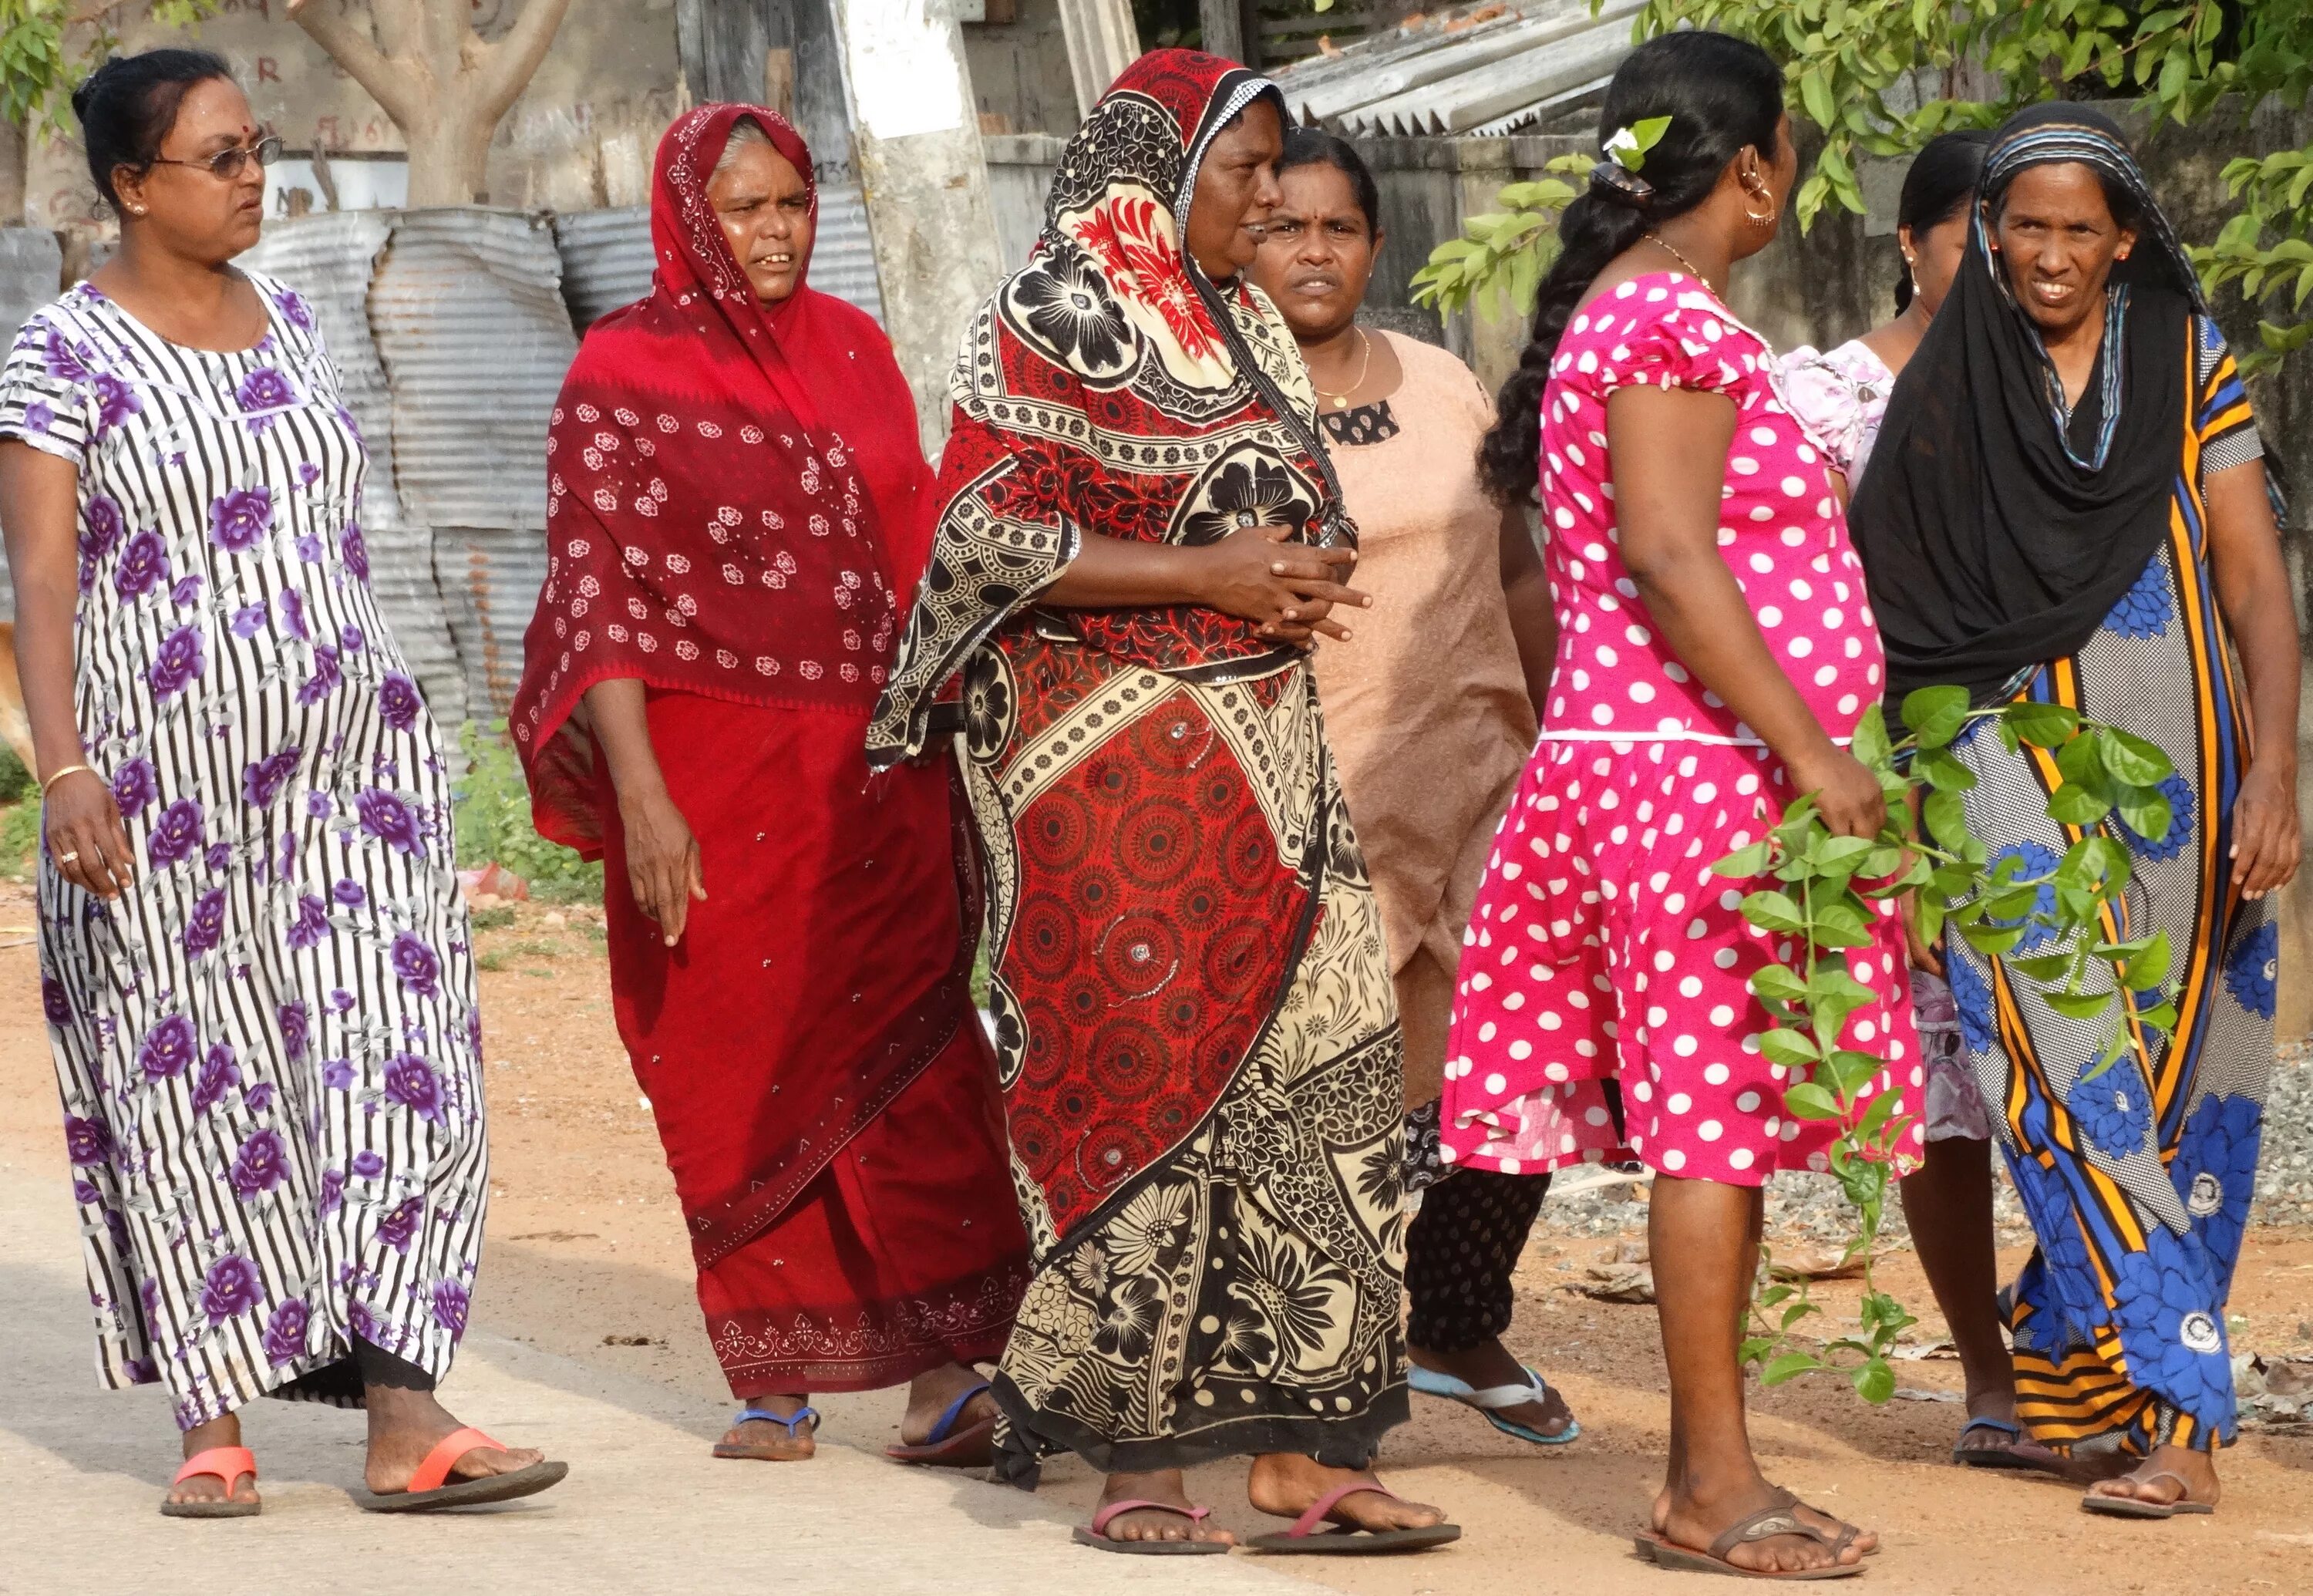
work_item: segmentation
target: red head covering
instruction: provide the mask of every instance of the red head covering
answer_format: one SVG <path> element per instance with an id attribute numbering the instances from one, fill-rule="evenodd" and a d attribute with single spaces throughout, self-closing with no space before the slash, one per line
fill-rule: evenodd
<path id="1" fill-rule="evenodd" d="M 757 299 L 708 198 L 708 182 L 736 122 L 751 117 L 810 186 L 813 163 L 802 139 L 783 118 L 763 108 L 717 103 L 691 111 L 669 128 L 657 151 L 651 216 L 657 267 L 652 295 L 594 324 L 566 380 L 549 434 L 549 575 L 525 640 L 525 671 L 509 718 L 541 833 L 592 857 L 600 851 L 590 736 L 570 715 L 594 683 L 620 678 L 729 701 L 867 715 L 886 679 L 897 621 L 926 560 L 929 530 L 913 405 L 883 333 L 864 313 L 799 282 L 791 296 L 767 309 Z"/>
<path id="2" fill-rule="evenodd" d="M 1000 285 L 976 317 L 951 387 L 958 400 L 942 465 L 934 557 L 868 741 L 870 763 L 884 766 L 927 745 L 937 696 L 977 647 L 1007 624 L 1061 626 L 1086 645 L 1152 670 L 1242 680 L 1282 670 L 1303 657 L 1244 621 L 1190 604 L 1052 612 L 1030 623 L 1019 615 L 1075 559 L 1086 531 L 1121 540 L 1192 545 L 1213 542 L 1243 526 L 1285 525 L 1307 542 L 1344 542 L 1355 538 L 1315 430 L 1314 392 L 1288 328 L 1242 273 L 1220 284 L 1208 278 L 1183 244 L 1198 172 L 1212 145 L 1257 99 L 1282 107 L 1275 86 L 1234 62 L 1192 50 L 1149 51 L 1121 74 L 1065 147 L 1049 192 L 1045 225 L 1031 262 Z"/>

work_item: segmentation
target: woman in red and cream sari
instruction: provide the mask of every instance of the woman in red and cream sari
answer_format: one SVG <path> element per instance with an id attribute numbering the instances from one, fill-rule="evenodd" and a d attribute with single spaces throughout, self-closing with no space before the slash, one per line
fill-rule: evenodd
<path id="1" fill-rule="evenodd" d="M 1192 51 L 1156 50 L 1122 74 L 1064 151 L 1033 262 L 999 287 L 966 334 L 931 565 L 870 738 L 870 763 L 888 766 L 930 745 L 944 684 L 963 676 L 966 787 L 988 868 L 994 1010 L 1013 1163 L 1037 1270 L 996 1380 L 1002 1473 L 1031 1483 L 1040 1454 L 1070 1450 L 1109 1476 L 1101 1508 L 1077 1538 L 1106 1550 L 1223 1550 L 1230 1541 L 1183 1495 L 1182 1467 L 1210 1457 L 1253 1453 L 1252 1504 L 1298 1521 L 1288 1548 L 1434 1544 L 1456 1533 L 1436 1511 L 1394 1499 L 1366 1472 L 1382 1433 L 1407 1416 L 1401 1297 L 1402 1054 L 1381 924 L 1328 753 L 1304 648 L 1315 630 L 1338 639 L 1353 534 L 1313 430 L 1313 395 L 1289 332 L 1241 272 L 1254 252 L 1244 224 L 1275 203 L 1281 110 L 1275 88 L 1233 63 Z"/>
<path id="2" fill-rule="evenodd" d="M 881 331 L 862 313 L 805 285 L 816 210 L 809 152 L 783 119 L 759 108 L 713 104 L 683 117 L 660 144 L 653 206 L 655 292 L 593 328 L 567 381 L 550 436 L 550 575 L 526 640 L 526 672 L 511 720 L 543 835 L 602 859 L 616 1020 L 661 1133 L 693 1245 L 707 1329 L 742 1411 L 717 1455 L 778 1459 L 811 1455 L 810 1394 L 913 1383 L 897 1453 L 917 1461 L 985 1465 L 996 1415 L 972 1364 L 1003 1347 L 1025 1278 L 1022 1231 L 1007 1176 L 994 1071 L 967 992 L 978 913 L 945 752 L 870 778 L 862 736 L 929 545 L 929 485 L 909 392 Z"/>

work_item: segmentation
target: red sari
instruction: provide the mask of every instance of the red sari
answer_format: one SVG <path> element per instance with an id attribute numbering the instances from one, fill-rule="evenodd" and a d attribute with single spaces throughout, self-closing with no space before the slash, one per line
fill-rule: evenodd
<path id="1" fill-rule="evenodd" d="M 602 860 L 614 1010 L 641 1089 L 650 1099 L 692 1239 L 708 1336 L 736 1396 L 886 1387 L 946 1362 L 991 1360 L 1004 1345 L 1026 1275 L 992 1063 L 967 992 L 979 912 L 945 754 L 870 778 L 863 736 L 908 602 L 928 558 L 928 472 L 919 450 L 912 401 L 882 331 L 859 311 L 805 287 L 767 312 L 753 297 L 706 199 L 706 182 L 735 121 L 751 115 L 807 179 L 809 152 L 775 112 L 719 104 L 679 119 L 658 150 L 653 225 L 659 267 L 653 295 L 591 330 L 567 381 L 550 437 L 550 575 L 526 640 L 526 674 L 511 718 L 541 833 Z M 588 686 L 623 676 L 645 682 L 650 736 L 673 801 L 698 836 L 708 894 L 673 950 L 630 895 L 614 791 L 579 710 Z"/>

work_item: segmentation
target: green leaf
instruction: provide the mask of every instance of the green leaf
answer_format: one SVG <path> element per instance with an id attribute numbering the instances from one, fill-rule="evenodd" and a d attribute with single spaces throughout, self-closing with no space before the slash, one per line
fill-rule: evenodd
<path id="1" fill-rule="evenodd" d="M 1851 1381 L 1858 1394 L 1873 1405 L 1884 1405 L 1893 1398 L 1895 1390 L 1895 1378 L 1892 1369 L 1884 1358 L 1875 1356 L 1853 1371 Z"/>
<path id="2" fill-rule="evenodd" d="M 1831 1053 L 1825 1062 L 1822 1071 L 1842 1097 L 1851 1098 L 1885 1069 L 1884 1062 L 1874 1055 L 1855 1049 L 1841 1048 Z"/>
<path id="3" fill-rule="evenodd" d="M 1810 1069 L 1820 1061 L 1820 1053 L 1816 1044 L 1799 1030 L 1787 1027 L 1775 1027 L 1759 1035 L 1760 1050 L 1771 1062 L 1790 1069 Z"/>
<path id="4" fill-rule="evenodd" d="M 2010 959 L 2009 968 L 2036 983 L 2052 983 L 2064 979 L 2074 959 L 2068 951 Z"/>
<path id="5" fill-rule="evenodd" d="M 1902 716 L 1918 746 L 1923 749 L 1947 746 L 1963 726 L 1968 715 L 1969 702 L 1966 690 L 1954 685 L 1918 689 L 1905 697 Z"/>
<path id="6" fill-rule="evenodd" d="M 1789 1353 L 1776 1358 L 1763 1370 L 1760 1380 L 1764 1386 L 1776 1386 L 1822 1367 L 1821 1360 L 1809 1353 Z"/>
<path id="7" fill-rule="evenodd" d="M 1719 876 L 1741 879 L 1757 876 L 1766 869 L 1772 857 L 1772 844 L 1763 839 L 1724 857 L 1711 866 L 1712 872 Z"/>
<path id="8" fill-rule="evenodd" d="M 1795 1117 L 1806 1120 L 1829 1120 L 1840 1117 L 1842 1111 L 1837 1101 L 1826 1089 L 1813 1082 L 1803 1082 L 1787 1089 L 1783 1097 L 1784 1107 Z"/>
<path id="9" fill-rule="evenodd" d="M 1886 764 L 1892 753 L 1882 707 L 1875 701 L 1865 710 L 1852 735 L 1851 752 L 1859 762 L 1876 771 Z"/>
<path id="10" fill-rule="evenodd" d="M 1964 801 L 1957 791 L 1940 789 L 1927 795 L 1922 802 L 1922 817 L 1930 838 L 1946 849 L 1957 850 L 1967 833 Z"/>
<path id="11" fill-rule="evenodd" d="M 1753 973 L 1748 982 L 1749 991 L 1764 1000 L 1793 1003 L 1803 1002 L 1807 995 L 1807 988 L 1796 973 L 1782 965 L 1770 962 L 1762 966 Z"/>
<path id="12" fill-rule="evenodd" d="M 2060 748 L 2079 732 L 2080 722 L 2079 713 L 2066 706 L 2027 701 L 2008 706 L 2003 712 L 2005 720 L 2021 740 L 2047 749 Z"/>
<path id="13" fill-rule="evenodd" d="M 2079 783 L 2068 781 L 2055 790 L 2049 798 L 2047 811 L 2050 816 L 2067 825 L 2087 827 L 2098 824 L 2111 812 L 2112 805 L 2108 798 Z"/>
<path id="14" fill-rule="evenodd" d="M 2174 767 L 2165 752 L 2149 740 L 2115 727 L 2106 727 L 2100 736 L 2100 753 L 2104 765 L 2120 782 L 2137 787 L 2152 787 L 2172 773 Z"/>
<path id="15" fill-rule="evenodd" d="M 2048 1006 L 2061 1015 L 2077 1020 L 2093 1020 L 2108 1011 L 2114 1001 L 2114 993 L 2072 993 L 2052 992 L 2042 994 Z"/>
<path id="16" fill-rule="evenodd" d="M 2168 932 L 2164 930 L 2154 935 L 2149 947 L 2128 960 L 2121 972 L 2121 983 L 2135 992 L 2158 990 L 2165 981 L 2172 962 L 2172 949 Z"/>
<path id="17" fill-rule="evenodd" d="M 2121 793 L 2117 807 L 2122 821 L 2139 837 L 2156 842 L 2165 840 L 2174 820 L 2171 807 L 2166 796 L 2156 788 L 2131 788 Z"/>
<path id="18" fill-rule="evenodd" d="M 2011 950 L 2023 935 L 2023 928 L 2001 928 L 1980 924 L 1963 924 L 1960 928 L 1962 936 L 1974 949 L 1988 957 L 2002 957 Z"/>
<path id="19" fill-rule="evenodd" d="M 1804 930 L 1806 922 L 1799 904 L 1782 892 L 1761 891 L 1747 895 L 1742 902 L 1741 910 L 1748 923 L 1776 932 L 1799 933 Z"/>
<path id="20" fill-rule="evenodd" d="M 1946 748 L 1924 749 L 1915 756 L 1913 766 L 1913 774 L 1926 780 L 1938 790 L 1957 793 L 1973 789 L 1978 781 L 1974 772 Z"/>

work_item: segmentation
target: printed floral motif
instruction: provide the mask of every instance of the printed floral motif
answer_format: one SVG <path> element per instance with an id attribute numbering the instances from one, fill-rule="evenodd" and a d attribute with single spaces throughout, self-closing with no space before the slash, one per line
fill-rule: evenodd
<path id="1" fill-rule="evenodd" d="M 2012 951 L 2016 956 L 2028 955 L 2051 940 L 2055 933 L 2045 917 L 2055 913 L 2055 888 L 2053 881 L 2045 881 L 2037 888 L 2030 908 L 2024 916 L 2005 920 L 1987 919 L 1986 923 L 2005 929 L 2023 924 L 2026 928 Z M 2017 868 L 2006 873 L 2010 880 L 2024 880 L 2047 876 L 2062 863 L 2061 855 L 2037 842 L 2027 840 L 1999 851 L 1991 857 L 1990 865 L 1996 871 L 2004 860 L 2018 860 Z"/>
<path id="2" fill-rule="evenodd" d="M 2237 1259 L 2254 1195 L 2261 1141 L 2263 1108 L 2255 1098 L 2239 1094 L 2211 1095 L 2203 1098 L 2189 1116 L 2169 1173 L 2212 1260 Z"/>
<path id="3" fill-rule="evenodd" d="M 2235 1393 L 2221 1301 L 2210 1279 L 2209 1262 L 2197 1238 L 2178 1238 L 2157 1223 L 2148 1227 L 2145 1249 L 2122 1257 L 2113 1287 L 2114 1315 L 2131 1377 L 2139 1385 L 2154 1390 L 2225 1439 L 2229 1439 L 2235 1420 Z"/>
<path id="4" fill-rule="evenodd" d="M 2278 948 L 2278 926 L 2266 920 L 2237 939 L 2225 966 L 2224 981 L 2227 989 L 2243 1008 L 2261 1018 L 2269 1019 L 2275 1014 Z"/>
<path id="5" fill-rule="evenodd" d="M 269 1318 L 260 1344 L 268 1360 L 276 1367 L 293 1362 L 304 1355 L 311 1315 L 309 1304 L 303 1298 L 294 1298 L 277 1305 Z"/>
<path id="6" fill-rule="evenodd" d="M 54 889 L 43 859 L 40 1005 L 58 1070 L 64 1131 L 110 1380 L 163 1382 L 182 1424 L 230 1414 L 311 1366 L 343 1356 L 349 1327 L 440 1375 L 469 1315 L 479 1212 L 485 1195 L 451 1172 L 480 1173 L 477 1013 L 470 961 L 444 957 L 471 939 L 451 870 L 446 754 L 374 597 L 357 514 L 366 465 L 304 300 L 260 275 L 272 331 L 254 350 L 185 360 L 84 284 L 27 322 L 0 382 L 0 433 L 59 448 L 80 440 L 79 636 L 110 643 L 81 651 L 81 703 L 95 706 L 87 759 L 105 774 L 141 865 L 133 916 Z M 376 1273 L 399 1254 L 392 1283 Z"/>
<path id="7" fill-rule="evenodd" d="M 2135 1058 L 2127 1055 L 2093 1079 L 2077 1078 L 2065 1098 L 2066 1107 L 2091 1147 L 2114 1160 L 2143 1150 L 2152 1124 L 2151 1093 Z"/>
<path id="8" fill-rule="evenodd" d="M 269 489 L 262 486 L 229 491 L 212 501 L 208 512 L 211 540 L 220 548 L 233 553 L 244 553 L 255 548 L 270 533 L 273 513 L 273 498 Z"/>
<path id="9" fill-rule="evenodd" d="M 2173 610 L 2165 554 L 2155 554 L 2132 586 L 2121 597 L 2104 622 L 2104 629 L 2134 639 L 2165 636 Z"/>
<path id="10" fill-rule="evenodd" d="M 1956 952 L 1946 960 L 1948 979 L 1963 1038 L 1969 1054 L 1980 1055 L 1990 1052 L 1994 1039 L 1992 992 L 1985 980 L 1969 958 Z"/>

